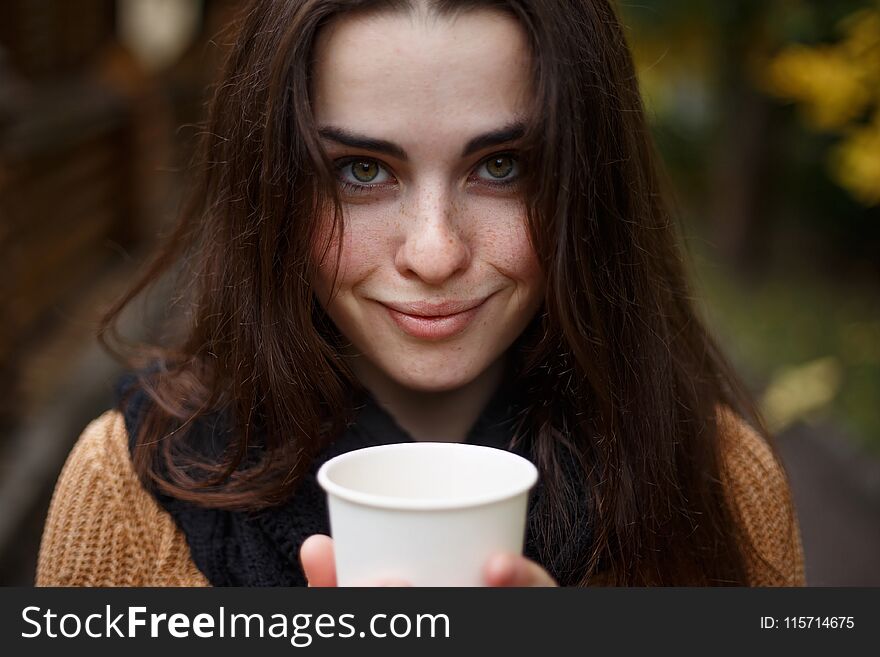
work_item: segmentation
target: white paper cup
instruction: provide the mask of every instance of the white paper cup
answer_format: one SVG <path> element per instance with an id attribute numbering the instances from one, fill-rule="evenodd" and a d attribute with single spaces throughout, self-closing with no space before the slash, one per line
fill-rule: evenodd
<path id="1" fill-rule="evenodd" d="M 401 578 L 416 586 L 483 586 L 482 571 L 489 557 L 499 551 L 522 553 L 529 490 L 535 485 L 539 473 L 529 460 L 502 449 L 459 443 L 417 442 L 377 446 L 347 452 L 324 463 L 317 473 L 318 482 L 327 493 L 331 532 L 334 542 L 338 586 L 367 585 L 380 578 Z"/>

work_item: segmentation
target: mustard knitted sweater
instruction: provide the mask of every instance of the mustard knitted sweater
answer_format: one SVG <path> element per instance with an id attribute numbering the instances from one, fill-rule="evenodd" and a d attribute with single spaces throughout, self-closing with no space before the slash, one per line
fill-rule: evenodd
<path id="1" fill-rule="evenodd" d="M 110 410 L 92 422 L 81 435 L 62 470 L 53 495 L 41 542 L 36 579 L 37 586 L 210 586 L 209 582 L 192 561 L 185 537 L 172 518 L 142 486 L 132 466 L 123 415 Z M 746 423 L 729 411 L 718 414 L 725 451 L 724 484 L 749 536 L 746 552 L 749 583 L 754 586 L 801 586 L 805 584 L 800 534 L 785 474 L 765 441 Z"/>

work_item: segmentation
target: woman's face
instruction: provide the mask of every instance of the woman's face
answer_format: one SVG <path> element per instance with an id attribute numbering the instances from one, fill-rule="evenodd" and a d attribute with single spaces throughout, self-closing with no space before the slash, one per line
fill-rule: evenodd
<path id="1" fill-rule="evenodd" d="M 453 20 L 395 13 L 338 18 L 318 35 L 313 83 L 313 109 L 324 147 L 336 166 L 345 223 L 336 296 L 328 302 L 336 259 L 338 232 L 334 236 L 314 282 L 320 301 L 338 328 L 369 363 L 402 386 L 423 391 L 451 390 L 472 381 L 500 357 L 526 326 L 542 302 L 543 277 L 528 237 L 525 210 L 517 191 L 517 140 L 529 89 L 529 55 L 525 34 L 515 19 L 495 11 L 472 11 Z M 324 218 L 324 237 L 332 222 Z"/>

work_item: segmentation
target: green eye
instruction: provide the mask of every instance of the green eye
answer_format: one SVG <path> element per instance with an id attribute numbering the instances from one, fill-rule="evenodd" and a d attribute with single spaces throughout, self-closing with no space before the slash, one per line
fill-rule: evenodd
<path id="1" fill-rule="evenodd" d="M 384 165 L 378 161 L 367 157 L 351 157 L 338 160 L 334 162 L 340 186 L 348 193 L 352 194 L 377 190 L 395 181 L 393 177 Z"/>
<path id="2" fill-rule="evenodd" d="M 360 161 L 352 161 L 350 170 L 353 176 L 359 181 L 364 183 L 371 182 L 376 178 L 379 172 L 378 164 L 374 161 L 366 160 Z"/>
<path id="3" fill-rule="evenodd" d="M 514 168 L 514 161 L 512 157 L 504 155 L 489 159 L 486 163 L 486 169 L 491 176 L 495 178 L 504 178 L 508 176 Z"/>

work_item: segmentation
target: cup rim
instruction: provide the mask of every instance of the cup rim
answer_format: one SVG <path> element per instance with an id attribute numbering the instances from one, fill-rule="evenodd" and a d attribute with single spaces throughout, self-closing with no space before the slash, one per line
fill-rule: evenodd
<path id="1" fill-rule="evenodd" d="M 318 484 L 329 494 L 352 503 L 387 510 L 455 510 L 475 507 L 507 500 L 530 490 L 537 483 L 538 470 L 530 460 L 509 451 L 488 446 L 459 443 L 421 441 L 410 443 L 394 443 L 357 449 L 338 455 L 327 461 L 319 468 L 317 475 Z M 382 451 L 420 449 L 425 448 L 443 450 L 457 450 L 464 449 L 500 452 L 511 461 L 521 462 L 525 472 L 521 482 L 502 491 L 476 496 L 467 500 L 433 499 L 409 499 L 387 495 L 379 495 L 350 489 L 331 480 L 329 473 L 333 466 L 357 457 L 365 451 Z"/>

